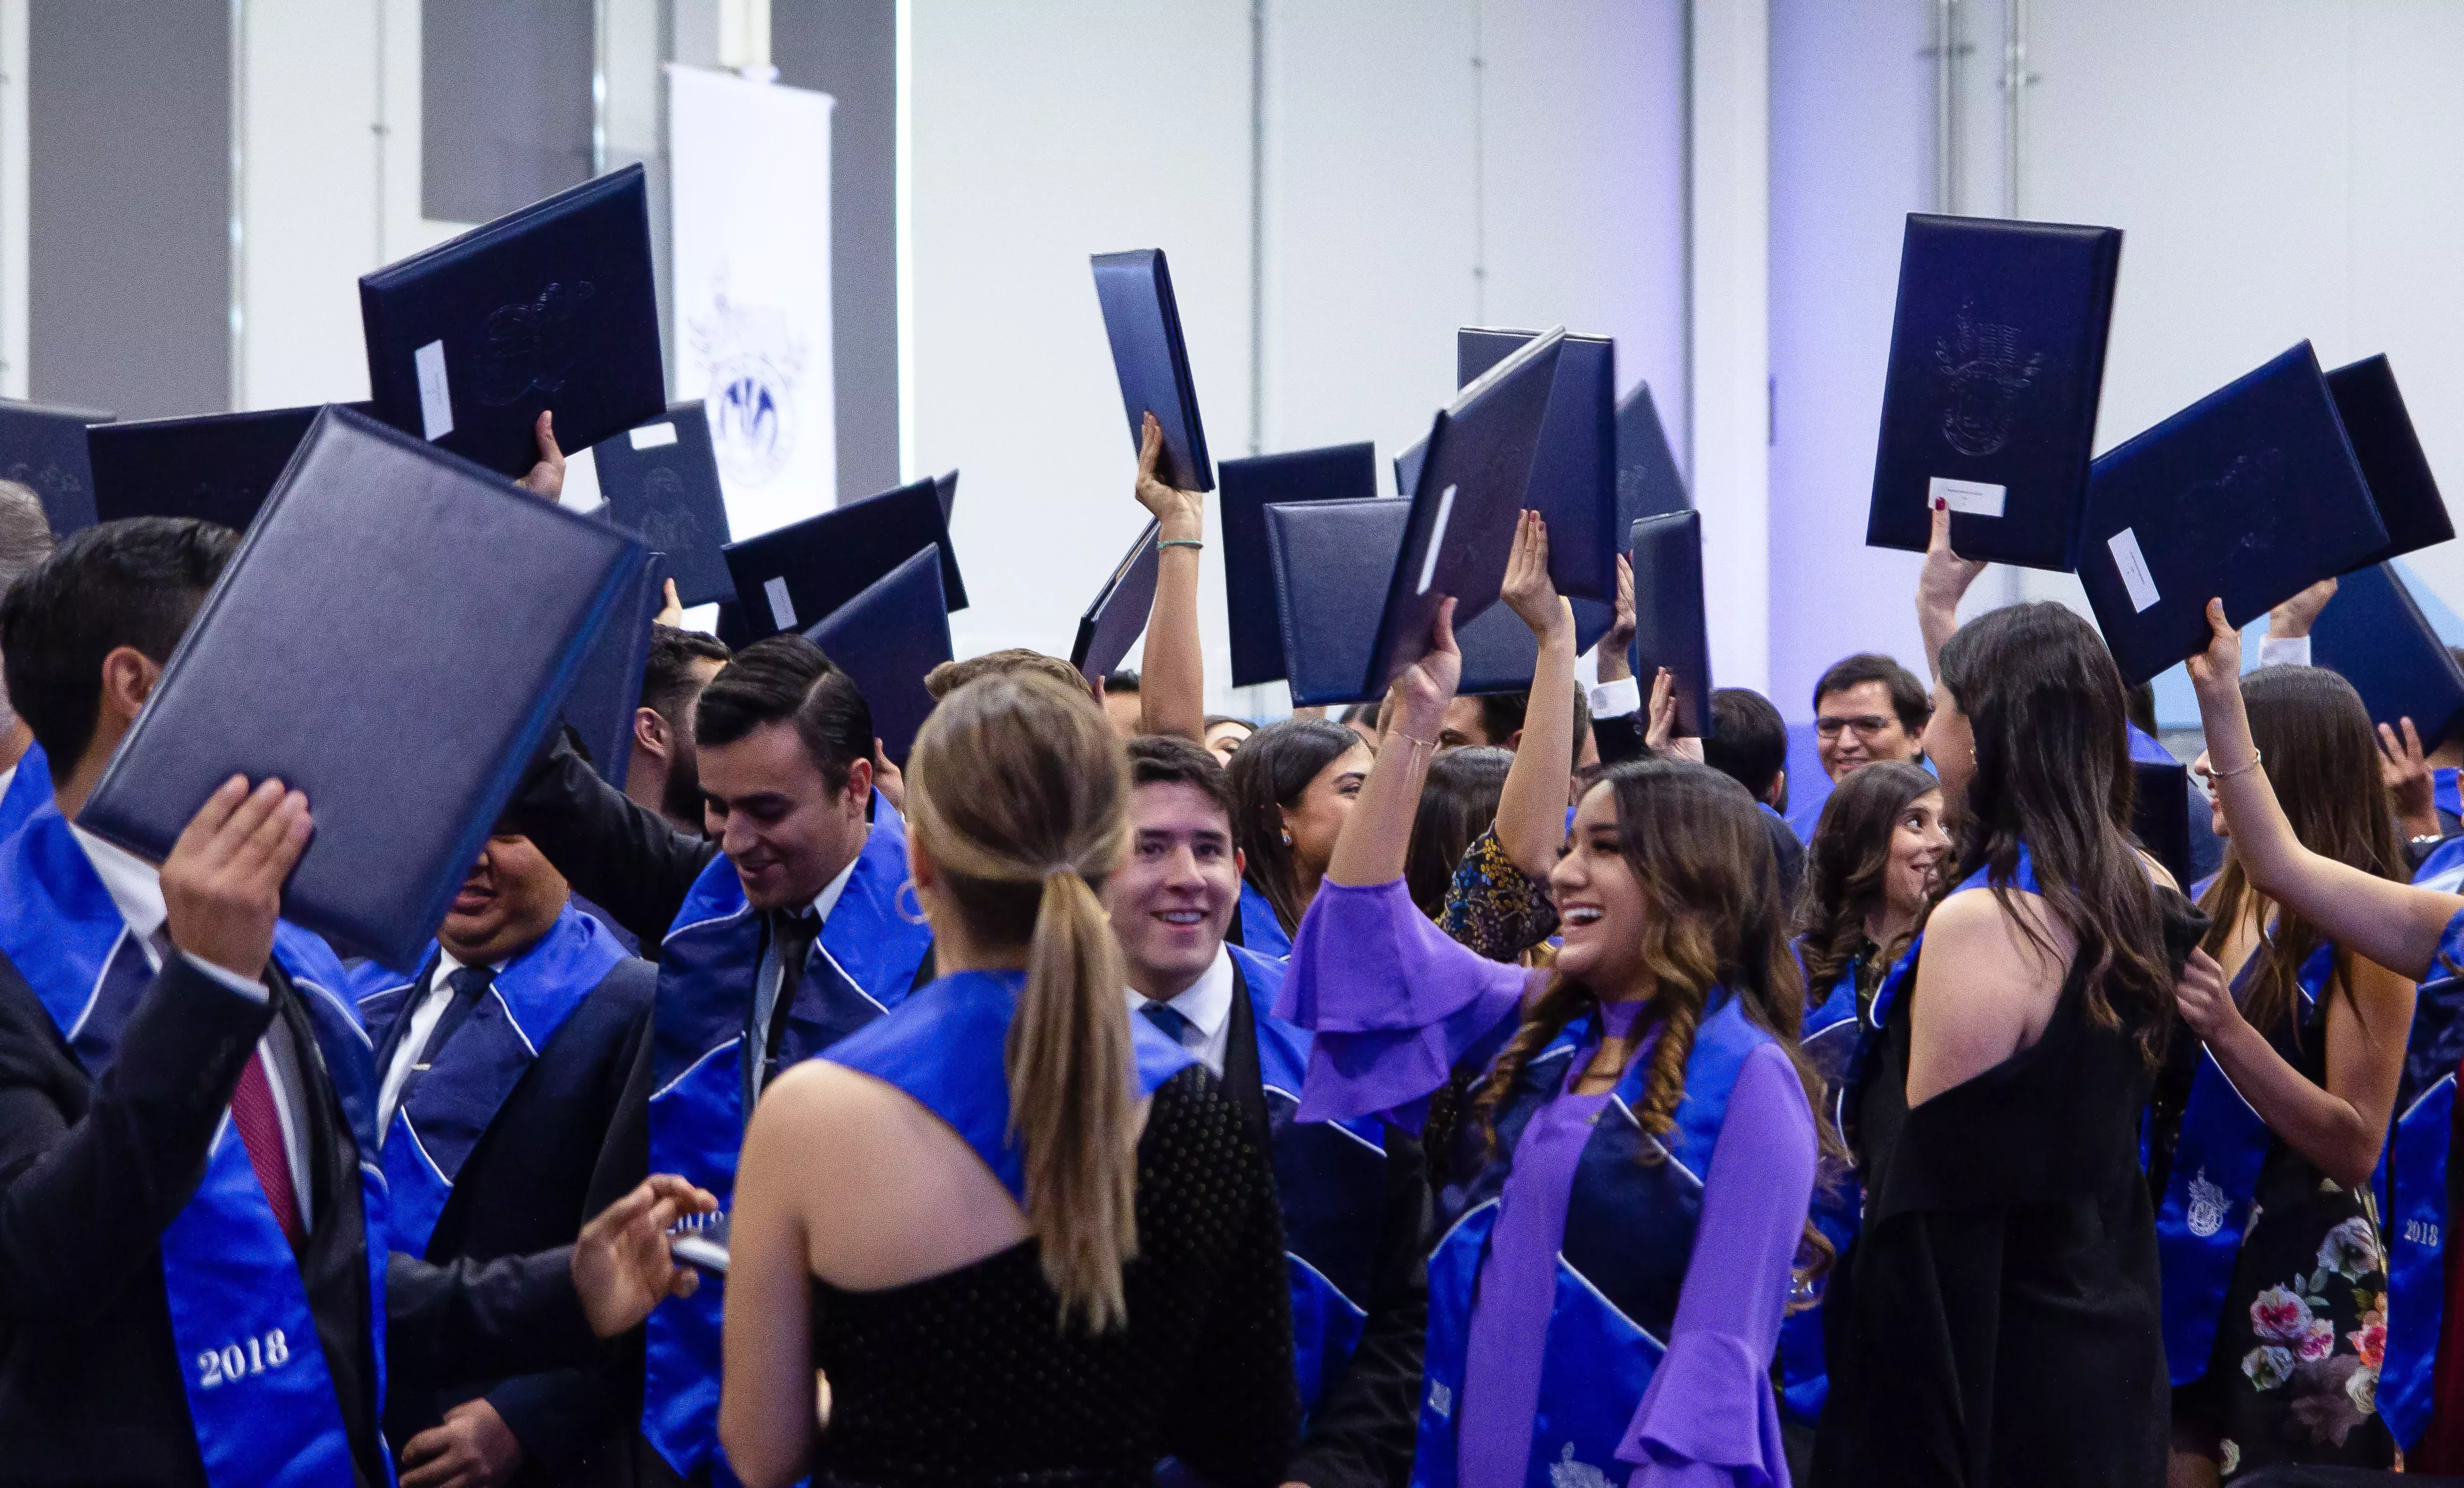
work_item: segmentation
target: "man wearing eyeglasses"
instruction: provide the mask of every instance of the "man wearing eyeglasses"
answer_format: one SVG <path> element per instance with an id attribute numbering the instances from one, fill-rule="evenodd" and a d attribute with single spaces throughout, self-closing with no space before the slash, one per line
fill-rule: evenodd
<path id="1" fill-rule="evenodd" d="M 1917 763 L 1922 757 L 1922 735 L 1931 709 L 1927 689 L 1915 676 L 1890 657 L 1877 653 L 1858 653 L 1832 666 L 1817 682 L 1814 695 L 1819 761 L 1834 783 L 1865 765 L 1885 759 Z"/>

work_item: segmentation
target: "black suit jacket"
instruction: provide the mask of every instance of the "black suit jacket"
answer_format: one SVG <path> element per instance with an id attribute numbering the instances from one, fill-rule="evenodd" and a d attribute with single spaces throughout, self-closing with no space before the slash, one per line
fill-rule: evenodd
<path id="1" fill-rule="evenodd" d="M 103 1079 L 90 1079 L 17 970 L 0 955 L 0 1484 L 162 1484 L 205 1488 L 169 1317 L 158 1240 L 201 1182 L 209 1143 L 255 1044 L 277 1016 L 291 1028 L 306 1080 L 314 1227 L 299 1260 L 311 1309 L 337 1389 L 361 1488 L 385 1481 L 378 1433 L 357 1150 L 296 992 L 277 967 L 268 969 L 269 1003 L 236 995 L 174 956 L 143 995 Z M 396 1358 L 414 1358 L 439 1375 L 546 1368 L 590 1358 L 594 1344 L 569 1280 L 568 1251 L 522 1259 L 435 1267 L 396 1256 L 389 1263 L 385 1300 Z"/>
<path id="2" fill-rule="evenodd" d="M 546 1251 L 572 1243 L 586 1219 L 640 1183 L 648 1171 L 647 1105 L 649 1043 L 656 969 L 646 961 L 623 960 L 571 1011 L 512 1090 L 461 1168 L 430 1238 L 427 1259 L 482 1261 Z M 522 1445 L 526 1461 L 517 1482 L 548 1483 L 585 1477 L 634 1427 L 641 1387 L 638 1338 L 583 1367 L 517 1376 L 486 1385 L 443 1386 L 403 1357 L 392 1359 L 385 1421 L 388 1440 L 397 1453 L 419 1432 L 438 1424 L 446 1408 L 484 1394 Z"/>
<path id="3" fill-rule="evenodd" d="M 601 778 L 561 734 L 532 763 L 500 821 L 505 830 L 527 836 L 569 882 L 573 891 L 638 939 L 642 954 L 653 961 L 692 886 L 720 848 L 710 839 L 677 830 L 662 817 L 633 801 Z"/>

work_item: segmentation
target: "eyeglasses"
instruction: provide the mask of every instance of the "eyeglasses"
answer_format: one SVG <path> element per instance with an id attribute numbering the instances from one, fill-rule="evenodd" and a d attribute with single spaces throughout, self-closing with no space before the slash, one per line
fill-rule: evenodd
<path id="1" fill-rule="evenodd" d="M 1865 715 L 1853 717 L 1818 717 L 1815 727 L 1818 735 L 1826 739 L 1836 739 L 1845 731 L 1852 731 L 1861 737 L 1869 739 L 1886 733 L 1897 721 L 1896 717 L 1880 715 Z"/>

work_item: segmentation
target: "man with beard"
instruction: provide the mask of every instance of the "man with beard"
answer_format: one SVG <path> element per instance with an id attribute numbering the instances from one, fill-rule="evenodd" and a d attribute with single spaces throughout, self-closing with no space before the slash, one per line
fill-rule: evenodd
<path id="1" fill-rule="evenodd" d="M 632 801 L 656 812 L 677 829 L 698 835 L 704 826 L 693 712 L 702 690 L 731 657 L 727 646 L 713 636 L 661 624 L 655 627 L 645 669 L 640 704 L 635 712 L 630 761 L 626 777 L 626 794 Z"/>

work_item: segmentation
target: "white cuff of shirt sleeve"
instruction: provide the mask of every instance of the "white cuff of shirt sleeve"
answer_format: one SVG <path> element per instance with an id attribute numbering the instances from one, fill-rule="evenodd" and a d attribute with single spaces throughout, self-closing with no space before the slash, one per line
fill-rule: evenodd
<path id="1" fill-rule="evenodd" d="M 1641 707 L 1641 694 L 1638 679 L 1630 677 L 1592 687 L 1589 697 L 1591 712 L 1595 718 L 1614 718 L 1639 712 Z"/>
<path id="2" fill-rule="evenodd" d="M 179 953 L 189 966 L 230 991 L 263 1004 L 270 999 L 270 991 L 262 982 L 239 974 L 183 951 Z"/>
<path id="3" fill-rule="evenodd" d="M 2261 638 L 2258 650 L 2258 667 L 2263 667 L 2281 666 L 2308 666 L 2312 664 L 2312 645 L 2310 636 L 2289 638 Z"/>

